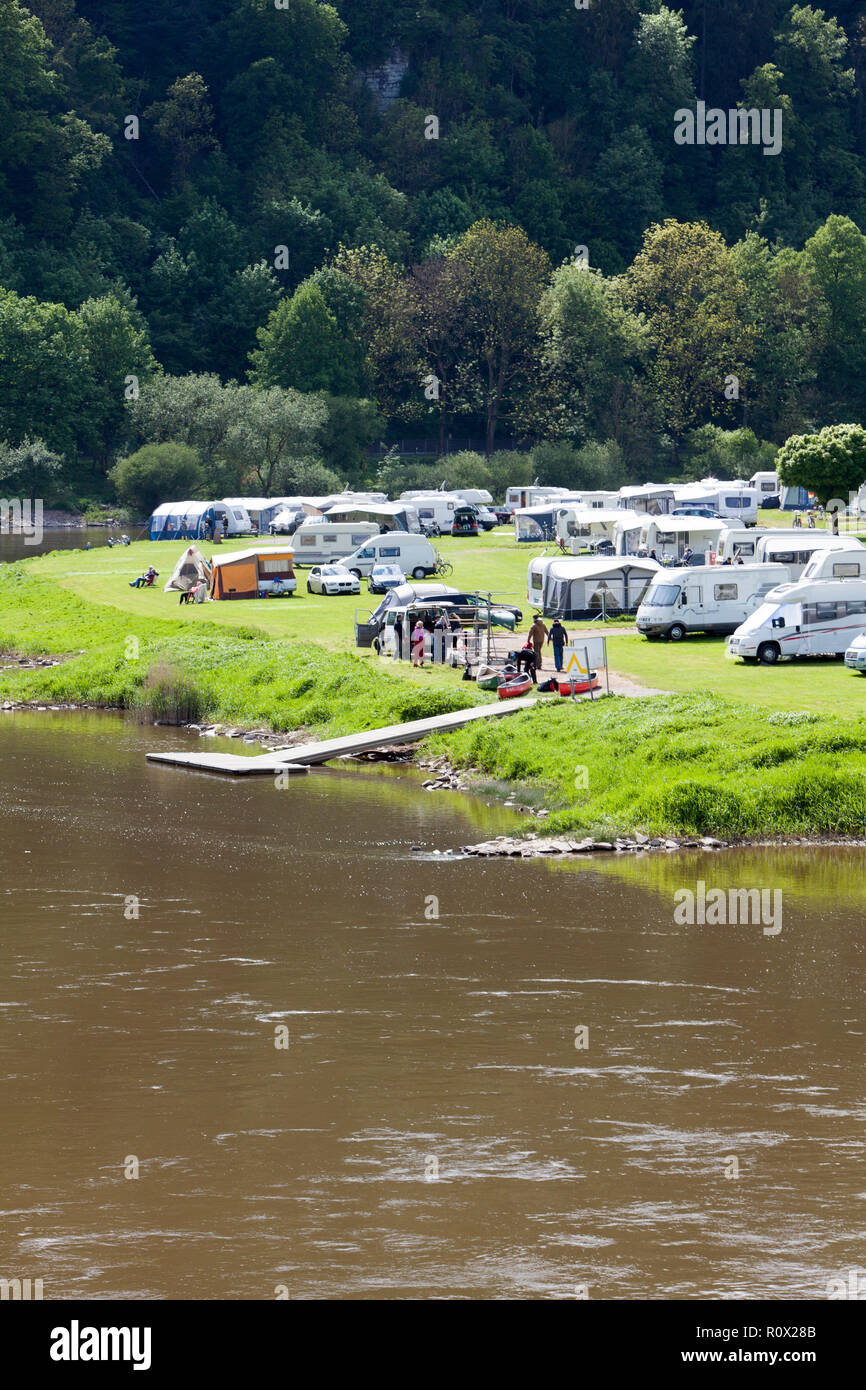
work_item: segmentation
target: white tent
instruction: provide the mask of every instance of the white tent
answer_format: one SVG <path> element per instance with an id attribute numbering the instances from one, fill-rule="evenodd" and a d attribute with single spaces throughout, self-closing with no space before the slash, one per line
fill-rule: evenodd
<path id="1" fill-rule="evenodd" d="M 211 566 L 195 545 L 191 545 L 184 550 L 174 567 L 171 576 L 164 586 L 164 592 L 175 591 L 187 593 L 201 581 L 209 588 L 211 577 Z"/>

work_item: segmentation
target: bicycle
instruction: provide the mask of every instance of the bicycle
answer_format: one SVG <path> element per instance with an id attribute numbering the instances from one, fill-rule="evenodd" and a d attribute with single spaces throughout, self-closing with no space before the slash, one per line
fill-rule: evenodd
<path id="1" fill-rule="evenodd" d="M 433 572 L 437 575 L 450 575 L 453 571 L 453 565 L 436 552 L 436 561 Z"/>

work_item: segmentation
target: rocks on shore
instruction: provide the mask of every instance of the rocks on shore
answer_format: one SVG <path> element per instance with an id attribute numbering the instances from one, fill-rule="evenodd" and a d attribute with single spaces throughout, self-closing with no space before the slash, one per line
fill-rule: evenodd
<path id="1" fill-rule="evenodd" d="M 696 839 L 685 839 L 654 838 L 640 833 L 630 837 L 618 837 L 613 841 L 597 840 L 591 836 L 578 840 L 562 837 L 540 837 L 532 833 L 524 838 L 497 837 L 493 840 L 461 847 L 464 853 L 481 857 L 509 857 L 532 858 L 549 856 L 604 853 L 645 853 L 649 851 L 671 852 L 691 848 L 713 851 L 725 847 L 727 843 L 709 836 Z"/>

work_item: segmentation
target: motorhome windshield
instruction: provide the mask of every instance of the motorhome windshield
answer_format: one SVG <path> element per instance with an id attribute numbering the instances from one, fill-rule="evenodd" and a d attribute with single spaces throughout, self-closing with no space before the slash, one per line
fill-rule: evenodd
<path id="1" fill-rule="evenodd" d="M 775 626 L 789 628 L 798 626 L 801 622 L 801 606 L 797 604 L 780 604 L 776 602 L 769 602 L 761 605 L 740 625 L 739 632 L 749 632 L 764 628 Z"/>
<path id="2" fill-rule="evenodd" d="M 671 606 L 675 604 L 680 592 L 680 586 L 673 584 L 662 584 L 649 588 L 643 599 L 643 603 L 648 606 Z"/>

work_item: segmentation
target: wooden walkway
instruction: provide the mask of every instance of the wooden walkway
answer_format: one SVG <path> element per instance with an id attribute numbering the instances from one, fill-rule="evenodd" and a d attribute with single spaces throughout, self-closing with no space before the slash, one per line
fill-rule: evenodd
<path id="1" fill-rule="evenodd" d="M 483 705 L 442 715 L 312 743 L 302 744 L 256 756 L 246 756 L 228 753 L 188 752 L 157 752 L 147 754 L 147 761 L 189 769 L 234 775 L 273 775 L 277 773 L 304 773 L 309 766 L 386 745 L 418 741 L 432 733 L 458 728 L 477 720 L 508 715 L 533 707 L 537 702 L 533 695 L 520 698 Z"/>

